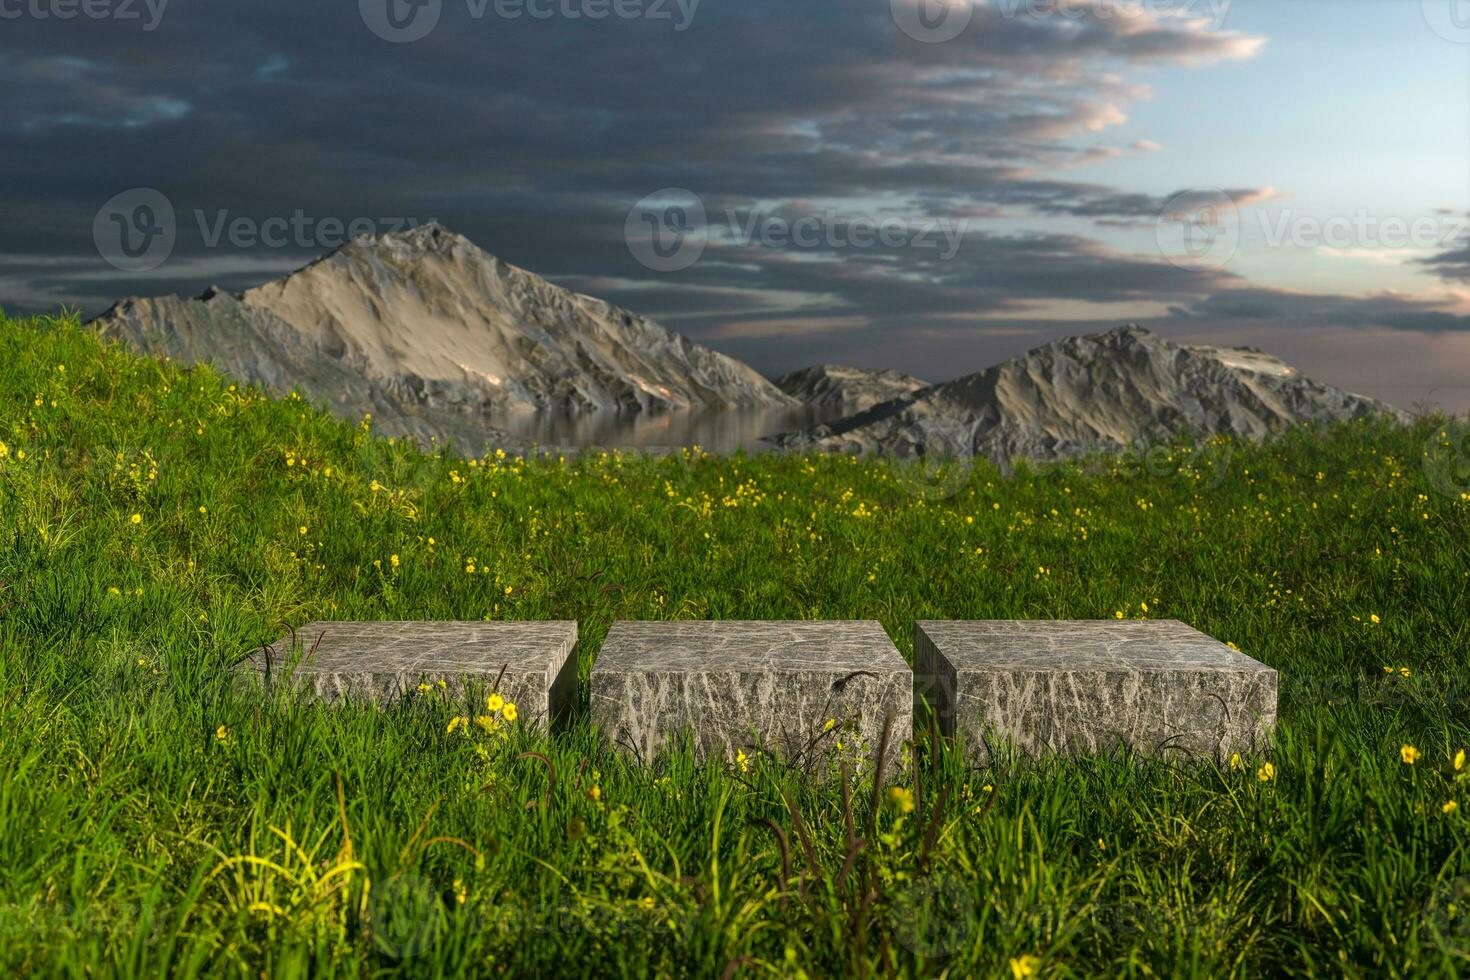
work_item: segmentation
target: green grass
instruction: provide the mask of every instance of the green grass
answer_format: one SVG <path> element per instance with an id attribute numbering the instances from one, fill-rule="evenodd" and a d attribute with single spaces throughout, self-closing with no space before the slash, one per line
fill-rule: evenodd
<path id="1" fill-rule="evenodd" d="M 1449 975 L 1470 967 L 1470 779 L 1451 760 L 1470 740 L 1470 507 L 1440 455 L 1442 419 L 1400 429 L 1372 423 L 1291 432 L 1263 446 L 1224 444 L 1003 475 L 984 465 L 932 493 L 915 469 L 837 457 L 464 459 L 386 441 L 292 399 L 270 400 L 215 374 L 132 357 L 64 321 L 0 324 L 0 966 L 19 975 L 571 974 L 815 975 L 1088 976 Z M 519 730 L 507 740 L 445 732 L 450 712 L 432 696 L 393 712 L 306 708 L 231 685 L 228 665 L 289 625 L 317 618 L 577 619 L 583 672 L 615 618 L 878 618 L 907 656 L 915 618 L 1115 617 L 1181 618 L 1284 672 L 1277 747 L 1234 768 L 1106 758 L 1010 764 L 968 772 L 953 750 L 922 744 L 898 781 L 916 797 L 913 811 L 867 784 L 813 786 L 764 760 L 752 767 L 696 767 L 682 754 L 646 770 L 602 749 L 584 722 L 550 738 Z"/>

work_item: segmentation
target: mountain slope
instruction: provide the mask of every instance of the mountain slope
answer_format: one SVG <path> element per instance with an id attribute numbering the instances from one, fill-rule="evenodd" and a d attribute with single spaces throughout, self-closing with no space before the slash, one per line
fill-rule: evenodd
<path id="1" fill-rule="evenodd" d="M 92 321 L 96 329 L 151 354 L 166 354 L 184 362 L 210 361 L 238 377 L 279 390 L 295 387 L 348 415 L 372 410 L 381 415 L 414 417 L 429 431 L 484 433 L 505 413 L 540 410 L 631 411 L 787 406 L 793 402 L 751 368 L 604 301 L 572 292 L 498 259 L 438 225 L 428 225 L 408 231 L 354 241 L 286 277 L 234 296 L 214 289 L 198 299 L 127 299 Z"/>
<path id="2" fill-rule="evenodd" d="M 831 423 L 774 437 L 782 447 L 914 455 L 984 456 L 1002 462 L 1021 457 L 1048 461 L 1098 451 L 1117 451 L 1141 443 L 1181 436 L 1229 434 L 1255 439 L 1302 421 L 1328 421 L 1380 414 L 1404 417 L 1388 405 L 1309 380 L 1276 358 L 1254 350 L 1178 346 L 1134 325 L 1103 334 L 1074 337 L 1036 348 L 1021 357 L 951 382 L 930 386 Z"/>
<path id="3" fill-rule="evenodd" d="M 926 382 L 894 370 L 876 370 L 824 364 L 798 370 L 776 378 L 773 382 L 777 388 L 801 402 L 819 408 L 846 408 L 852 411 L 861 411 L 880 403 L 909 394 L 927 386 Z"/>

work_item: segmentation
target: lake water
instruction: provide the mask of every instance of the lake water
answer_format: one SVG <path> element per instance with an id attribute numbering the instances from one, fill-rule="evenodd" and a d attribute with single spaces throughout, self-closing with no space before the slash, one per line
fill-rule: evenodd
<path id="1" fill-rule="evenodd" d="M 497 426 L 546 450 L 620 449 L 654 453 L 698 446 L 705 451 L 718 454 L 772 451 L 775 447 L 761 438 L 829 421 L 850 413 L 808 406 L 773 410 L 734 409 L 691 412 L 627 413 L 596 412 L 577 415 L 558 413 L 529 413 L 496 418 Z"/>

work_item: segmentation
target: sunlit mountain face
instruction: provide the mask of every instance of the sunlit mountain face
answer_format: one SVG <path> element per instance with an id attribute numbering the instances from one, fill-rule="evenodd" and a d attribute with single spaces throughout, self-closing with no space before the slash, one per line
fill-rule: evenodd
<path id="1" fill-rule="evenodd" d="M 359 3 L 203 5 L 152 0 L 79 5 L 29 0 L 0 6 L 0 122 L 6 149 L 0 160 L 0 303 L 9 314 L 72 308 L 95 314 L 122 296 L 246 289 L 275 278 L 355 237 L 443 221 L 503 259 L 662 323 L 772 375 L 819 362 L 894 369 L 935 381 L 966 375 L 1056 338 L 1135 322 L 1180 343 L 1263 347 L 1318 379 L 1398 405 L 1470 409 L 1470 19 L 1456 0 L 1349 4 L 1255 0 L 820 0 L 799 4 L 744 0 L 363 0 Z"/>

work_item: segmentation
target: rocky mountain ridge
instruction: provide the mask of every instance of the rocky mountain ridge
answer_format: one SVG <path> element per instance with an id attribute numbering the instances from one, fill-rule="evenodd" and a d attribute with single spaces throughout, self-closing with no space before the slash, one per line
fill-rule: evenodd
<path id="1" fill-rule="evenodd" d="M 844 408 L 856 412 L 927 387 L 928 383 L 912 376 L 890 369 L 864 369 L 832 364 L 822 364 L 791 372 L 774 379 L 775 386 L 801 403 L 817 407 Z"/>
<path id="2" fill-rule="evenodd" d="M 1404 416 L 1384 404 L 1309 380 L 1277 358 L 1253 349 L 1177 345 L 1135 326 L 1060 340 L 966 377 L 933 386 L 903 373 L 823 364 L 767 381 L 752 368 L 605 301 L 567 290 L 499 259 L 437 224 L 355 241 L 280 279 L 235 295 L 213 288 L 198 298 L 123 299 L 91 323 L 101 334 L 123 340 L 140 352 L 188 363 L 210 362 L 234 377 L 279 392 L 294 390 L 350 419 L 372 413 L 381 432 L 447 440 L 472 453 L 492 446 L 521 451 L 543 436 L 525 420 L 596 414 L 600 418 L 738 413 L 780 420 L 752 435 L 808 425 L 767 439 L 781 447 L 884 454 L 1056 459 L 1181 437 L 1226 434 L 1256 439 L 1301 421 L 1329 421 L 1375 414 Z"/>
<path id="3" fill-rule="evenodd" d="M 500 260 L 441 226 L 429 226 L 353 241 L 286 277 L 235 295 L 214 288 L 198 298 L 123 299 L 93 321 L 94 328 L 147 354 L 167 355 L 186 363 L 209 361 L 235 377 L 278 391 L 296 389 L 347 417 L 371 412 L 383 419 L 412 419 L 426 432 L 503 444 L 511 440 L 497 428 L 509 414 L 523 412 L 657 411 L 789 407 L 797 404 L 750 367 L 605 301 L 576 293 Z"/>
<path id="4" fill-rule="evenodd" d="M 985 457 L 1004 463 L 1019 458 L 1054 460 L 1098 452 L 1118 452 L 1145 442 L 1220 435 L 1260 438 L 1302 421 L 1329 422 L 1369 415 L 1406 416 L 1386 404 L 1310 380 L 1277 358 L 1250 348 L 1190 347 L 1176 344 L 1131 324 L 1106 333 L 1072 337 L 1035 348 L 1020 357 L 946 383 L 932 385 L 825 424 L 773 437 L 773 442 L 785 448 L 917 456 Z"/>

